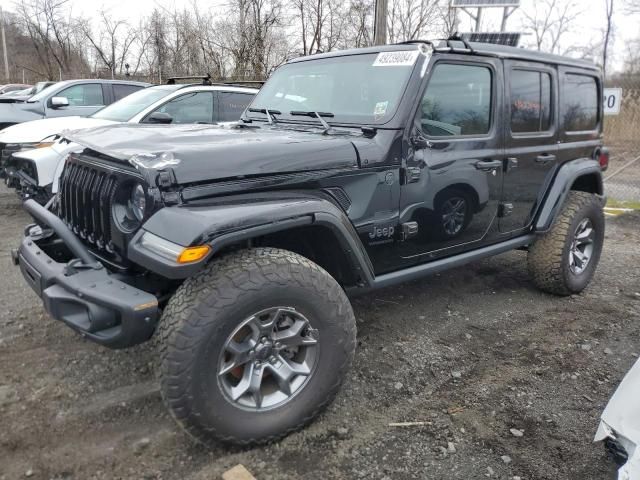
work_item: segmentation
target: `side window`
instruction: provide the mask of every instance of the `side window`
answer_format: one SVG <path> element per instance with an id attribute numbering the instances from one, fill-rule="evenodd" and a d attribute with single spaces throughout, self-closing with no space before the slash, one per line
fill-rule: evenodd
<path id="1" fill-rule="evenodd" d="M 69 102 L 69 106 L 97 106 L 104 105 L 103 93 L 101 84 L 82 84 L 78 85 L 74 85 L 63 90 L 56 94 L 55 96 L 66 97 Z"/>
<path id="2" fill-rule="evenodd" d="M 157 112 L 166 113 L 172 117 L 172 124 L 213 123 L 213 93 L 209 91 L 206 92 L 193 92 L 182 95 L 173 99 L 154 111 Z"/>
<path id="3" fill-rule="evenodd" d="M 491 124 L 492 112 L 492 76 L 489 68 L 480 66 L 449 64 L 437 64 L 431 77 L 421 103 L 421 123 L 423 131 L 431 136 L 483 135 L 489 132 Z"/>
<path id="4" fill-rule="evenodd" d="M 220 91 L 217 93 L 218 97 L 218 117 L 217 121 L 221 122 L 230 121 L 237 121 L 242 113 L 251 101 L 254 95 L 241 93 Z"/>
<path id="5" fill-rule="evenodd" d="M 515 69 L 511 71 L 510 82 L 511 116 L 511 132 L 516 133 L 547 132 L 551 127 L 551 77 L 549 73 L 527 70 L 519 70 Z"/>
<path id="6" fill-rule="evenodd" d="M 596 79 L 590 76 L 577 74 L 566 74 L 564 80 L 564 84 L 562 104 L 562 113 L 565 131 L 587 131 L 596 129 L 598 122 L 598 90 Z"/>
<path id="7" fill-rule="evenodd" d="M 115 101 L 117 101 L 129 95 L 130 94 L 143 88 L 145 88 L 141 86 L 121 84 L 113 84 L 113 89 L 114 93 Z"/>

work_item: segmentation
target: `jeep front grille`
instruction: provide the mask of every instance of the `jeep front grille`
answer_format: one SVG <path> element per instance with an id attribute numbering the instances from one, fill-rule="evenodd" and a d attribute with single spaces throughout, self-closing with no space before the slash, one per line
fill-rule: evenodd
<path id="1" fill-rule="evenodd" d="M 118 179 L 115 173 L 97 169 L 88 164 L 77 163 L 69 159 L 62 175 L 60 185 L 59 215 L 72 230 L 76 234 L 99 249 L 113 252 L 111 240 L 111 203 L 118 183 Z"/>

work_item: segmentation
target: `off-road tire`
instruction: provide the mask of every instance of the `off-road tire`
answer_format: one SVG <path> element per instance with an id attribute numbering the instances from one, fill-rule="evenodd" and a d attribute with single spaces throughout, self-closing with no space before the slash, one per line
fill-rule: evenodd
<path id="1" fill-rule="evenodd" d="M 155 340 L 159 355 L 159 378 L 163 400 L 177 422 L 194 438 L 205 443 L 215 441 L 245 446 L 267 443 L 281 438 L 311 422 L 334 398 L 350 366 L 355 351 L 356 329 L 352 308 L 342 288 L 326 271 L 308 259 L 289 251 L 271 248 L 256 248 L 229 254 L 212 263 L 199 273 L 185 281 L 168 303 L 156 331 Z M 225 397 L 217 380 L 217 358 L 224 342 L 242 320 L 262 309 L 282 305 L 292 306 L 304 313 L 319 334 L 319 353 L 315 372 L 301 390 L 284 405 L 265 411 L 250 411 L 240 408 Z"/>
<path id="2" fill-rule="evenodd" d="M 546 292 L 563 296 L 579 293 L 588 285 L 594 274 L 599 260 L 603 244 L 605 225 L 604 215 L 601 202 L 594 194 L 580 191 L 571 191 L 568 196 L 562 209 L 550 230 L 541 236 L 530 246 L 528 254 L 528 268 L 530 276 L 537 287 Z M 569 259 L 569 253 L 575 232 L 579 224 L 588 217 L 595 230 L 594 249 L 586 269 L 581 274 L 576 274 L 571 271 Z"/>

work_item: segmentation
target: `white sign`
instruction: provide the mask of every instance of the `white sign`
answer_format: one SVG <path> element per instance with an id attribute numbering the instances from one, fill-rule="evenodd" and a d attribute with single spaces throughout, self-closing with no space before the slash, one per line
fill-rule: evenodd
<path id="1" fill-rule="evenodd" d="M 622 88 L 605 88 L 603 92 L 603 109 L 605 115 L 618 115 L 620 112 L 621 103 L 622 99 Z"/>
<path id="2" fill-rule="evenodd" d="M 417 50 L 411 50 L 409 51 L 402 51 L 382 52 L 378 54 L 373 64 L 374 67 L 399 66 L 412 66 L 415 62 L 420 52 Z"/>

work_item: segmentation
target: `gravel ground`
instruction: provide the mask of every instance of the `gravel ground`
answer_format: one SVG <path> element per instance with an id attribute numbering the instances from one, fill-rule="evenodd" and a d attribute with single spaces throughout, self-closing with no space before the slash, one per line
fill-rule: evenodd
<path id="1" fill-rule="evenodd" d="M 514 252 L 353 300 L 359 329 L 355 364 L 337 401 L 312 426 L 271 446 L 246 450 L 220 447 L 209 450 L 192 443 L 174 424 L 161 403 L 153 374 L 155 355 L 148 345 L 124 351 L 111 351 L 89 343 L 47 316 L 10 261 L 10 248 L 16 247 L 28 218 L 10 192 L 0 188 L 0 295 L 0 479 L 216 479 L 232 465 L 242 463 L 259 479 L 509 479 L 614 479 L 615 469 L 601 445 L 591 444 L 598 418 L 611 393 L 640 352 L 640 214 L 608 218 L 606 246 L 595 280 L 583 294 L 568 298 L 556 298 L 536 291 L 527 278 L 525 252 Z M 424 422 L 415 426 L 388 426 L 394 422 Z"/>

